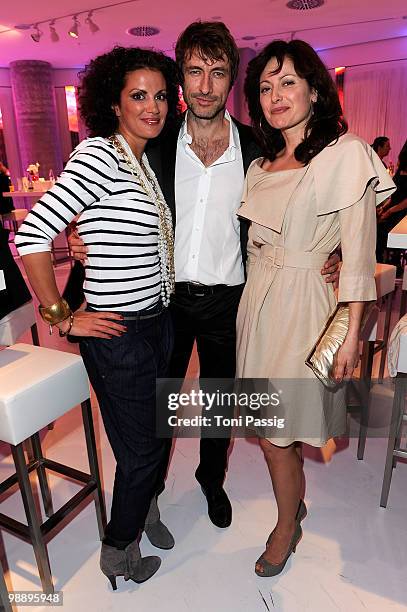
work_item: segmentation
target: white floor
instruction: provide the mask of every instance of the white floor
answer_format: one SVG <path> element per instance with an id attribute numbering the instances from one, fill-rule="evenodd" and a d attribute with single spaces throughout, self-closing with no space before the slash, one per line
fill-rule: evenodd
<path id="1" fill-rule="evenodd" d="M 93 503 L 89 504 L 50 541 L 48 548 L 56 590 L 64 592 L 64 609 L 68 611 L 97 610 L 175 612 L 260 612 L 275 610 L 287 612 L 376 611 L 407 610 L 407 464 L 400 463 L 394 471 L 388 506 L 385 510 L 379 504 L 387 440 L 380 438 L 368 438 L 364 461 L 356 460 L 356 439 L 338 442 L 336 450 L 330 446 L 323 452 L 307 447 L 305 464 L 308 516 L 303 523 L 304 533 L 303 539 L 281 575 L 275 578 L 259 578 L 254 573 L 254 562 L 264 549 L 264 543 L 275 522 L 276 511 L 267 470 L 260 450 L 254 440 L 236 440 L 231 451 L 226 487 L 233 505 L 233 525 L 225 530 L 215 528 L 207 517 L 205 500 L 193 476 L 198 457 L 198 440 L 179 439 L 176 443 L 165 490 L 160 499 L 162 518 L 176 537 L 176 547 L 170 551 L 156 551 L 143 536 L 141 544 L 143 554 L 159 554 L 164 562 L 155 577 L 141 585 L 118 579 L 118 590 L 114 593 L 99 569 L 99 543 Z M 56 422 L 54 431 L 42 431 L 43 449 L 47 456 L 81 469 L 87 470 L 86 454 L 79 409 L 75 408 Z M 3 531 L 4 549 L 9 568 L 6 577 L 9 588 L 15 590 L 37 590 L 41 588 L 31 546 Z M 114 462 L 94 401 L 95 423 L 108 511 L 111 503 Z M 392 384 L 375 385 L 372 423 L 378 427 L 389 418 L 392 396 Z M 77 488 L 72 482 L 55 476 L 51 480 L 55 508 L 60 507 Z M 20 497 L 17 491 L 2 503 L 1 511 L 23 521 L 24 515 Z M 75 352 L 76 346 L 48 336 L 45 326 L 40 324 L 42 344 Z M 0 479 L 7 477 L 13 470 L 8 446 L 1 445 Z M 66 271 L 59 265 L 58 272 L 62 283 Z M 192 362 L 191 373 L 196 372 L 196 363 Z"/>

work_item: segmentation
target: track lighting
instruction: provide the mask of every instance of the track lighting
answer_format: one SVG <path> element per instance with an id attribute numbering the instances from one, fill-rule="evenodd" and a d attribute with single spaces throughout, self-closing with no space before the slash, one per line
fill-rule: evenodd
<path id="1" fill-rule="evenodd" d="M 55 20 L 52 20 L 50 23 L 49 27 L 50 31 L 50 37 L 52 42 L 58 42 L 59 40 L 59 36 L 55 28 Z"/>
<path id="2" fill-rule="evenodd" d="M 38 24 L 36 24 L 32 27 L 34 27 L 34 31 L 31 35 L 32 40 L 37 43 L 39 43 L 41 38 L 43 34 L 43 32 L 39 29 Z"/>
<path id="3" fill-rule="evenodd" d="M 100 27 L 93 19 L 94 14 L 99 11 L 125 5 L 129 5 L 141 1 L 139 0 L 111 0 L 111 2 L 96 8 L 90 8 L 76 11 L 75 13 L 67 13 L 32 23 L 25 23 L 13 26 L 17 30 L 28 30 L 31 37 L 34 43 L 39 43 L 43 35 L 43 31 L 39 28 L 45 24 L 44 28 L 49 27 L 50 39 L 53 43 L 60 42 L 60 36 L 56 28 L 62 24 L 60 22 L 57 27 L 56 23 L 66 19 L 72 19 L 72 24 L 67 33 L 72 39 L 78 39 L 80 35 L 80 31 L 81 21 L 78 20 L 84 18 L 84 23 L 88 26 L 90 33 L 94 34 L 100 31 Z M 53 3 L 58 5 L 58 2 Z M 152 32 L 154 34 L 159 32 Z"/>
<path id="4" fill-rule="evenodd" d="M 78 38 L 79 36 L 79 26 L 80 26 L 77 15 L 74 15 L 73 18 L 73 23 L 71 27 L 68 32 L 69 35 L 73 38 Z"/>
<path id="5" fill-rule="evenodd" d="M 99 26 L 92 20 L 93 12 L 94 11 L 90 11 L 88 14 L 87 19 L 86 17 L 85 22 L 88 26 L 92 34 L 94 34 L 100 30 Z"/>

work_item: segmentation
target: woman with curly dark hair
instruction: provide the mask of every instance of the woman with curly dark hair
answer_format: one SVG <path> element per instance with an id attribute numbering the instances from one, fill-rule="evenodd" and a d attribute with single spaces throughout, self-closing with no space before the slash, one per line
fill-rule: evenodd
<path id="1" fill-rule="evenodd" d="M 248 278 L 240 304 L 237 322 L 237 378 L 264 379 L 279 391 L 285 428 L 256 430 L 270 473 L 278 509 L 277 524 L 268 539 L 265 551 L 257 561 L 255 571 L 260 576 L 273 576 L 279 574 L 302 536 L 301 523 L 307 512 L 301 496 L 303 481 L 300 444 L 304 442 L 320 448 L 330 438 L 345 432 L 346 405 L 342 386 L 333 390 L 323 385 L 304 362 L 337 302 L 332 285 L 323 282 L 320 270 L 329 253 L 342 243 L 343 263 L 340 276 L 338 301 L 350 304 L 350 322 L 346 339 L 337 353 L 333 376 L 337 383 L 351 376 L 358 361 L 359 329 L 365 301 L 375 300 L 375 254 L 376 204 L 387 197 L 394 187 L 380 160 L 368 144 L 352 134 L 348 134 L 335 87 L 326 68 L 314 50 L 306 42 L 295 40 L 290 42 L 274 41 L 249 63 L 245 85 L 249 111 L 256 134 L 264 150 L 264 157 L 255 160 L 249 169 L 239 215 L 250 220 L 247 273 Z"/>
<path id="2" fill-rule="evenodd" d="M 58 181 L 38 202 L 21 227 L 16 242 L 32 286 L 41 304 L 40 313 L 48 325 L 58 327 L 60 336 L 71 334 L 81 337 L 80 348 L 89 377 L 98 399 L 107 435 L 117 462 L 110 521 L 106 527 L 100 561 L 101 569 L 116 590 L 116 575 L 142 583 L 156 573 L 161 561 L 158 556 L 141 558 L 138 542 L 139 533 L 144 528 L 151 542 L 160 548 L 172 548 L 174 539 L 160 520 L 155 498 L 163 459 L 164 442 L 155 436 L 155 378 L 165 376 L 172 345 L 172 330 L 167 307 L 174 285 L 172 219 L 158 182 L 144 152 L 147 142 L 159 135 L 168 119 L 175 118 L 178 111 L 178 73 L 175 63 L 161 53 L 135 48 L 117 48 L 91 61 L 82 74 L 79 98 L 81 113 L 91 135 L 74 150 Z M 87 305 L 86 309 L 73 312 L 59 294 L 49 252 L 51 242 L 79 213 L 78 232 L 88 248 L 84 289 Z"/>

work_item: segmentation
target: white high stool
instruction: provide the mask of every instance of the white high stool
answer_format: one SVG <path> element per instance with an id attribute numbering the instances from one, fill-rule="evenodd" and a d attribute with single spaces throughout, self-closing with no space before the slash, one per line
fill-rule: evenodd
<path id="1" fill-rule="evenodd" d="M 373 361 L 375 353 L 381 351 L 381 356 L 379 372 L 379 380 L 383 379 L 388 340 L 390 329 L 390 323 L 393 294 L 395 289 L 396 271 L 396 267 L 386 264 L 377 263 L 375 273 L 376 289 L 378 301 L 387 296 L 386 312 L 383 335 L 383 339 L 378 339 L 378 319 L 379 309 L 373 311 L 366 325 L 361 337 L 362 343 L 361 368 L 360 366 L 361 399 L 360 404 L 356 404 L 360 409 L 360 424 L 357 455 L 358 460 L 363 460 L 367 436 L 370 404 L 370 395 Z"/>
<path id="2" fill-rule="evenodd" d="M 0 439 L 10 444 L 15 465 L 16 473 L 0 484 L 0 495 L 18 482 L 27 519 L 27 525 L 0 513 L 0 527 L 4 528 L 33 546 L 43 590 L 53 594 L 54 590 L 46 544 L 55 528 L 85 500 L 91 495 L 94 499 L 100 538 L 103 538 L 106 521 L 106 510 L 101 486 L 89 392 L 89 382 L 81 357 L 72 354 L 26 344 L 16 344 L 0 352 Z M 90 470 L 89 474 L 43 457 L 38 432 L 50 422 L 61 416 L 79 403 L 82 407 L 82 413 Z M 47 480 L 46 468 L 83 483 L 82 488 L 57 511 L 53 511 L 51 494 Z M 47 520 L 43 522 L 37 512 L 28 473 L 37 470 Z M 26 464 L 22 443 L 29 438 L 33 441 L 34 459 Z"/>
<path id="3" fill-rule="evenodd" d="M 399 313 L 399 317 L 400 319 L 404 315 L 406 311 L 407 291 L 407 266 L 404 266 L 403 276 L 402 279 L 397 279 L 395 284 L 399 284 L 401 288 L 400 309 Z M 398 283 L 396 282 L 399 281 Z"/>
<path id="4" fill-rule="evenodd" d="M 37 329 L 34 305 L 31 300 L 8 314 L 0 320 L 0 345 L 10 346 L 15 343 L 26 330 L 31 329 L 31 333 L 34 345 L 39 346 L 38 329 Z"/>
<path id="5" fill-rule="evenodd" d="M 387 264 L 377 263 L 376 266 L 375 276 L 377 292 L 377 298 L 382 300 L 386 297 L 386 310 L 383 334 L 383 339 L 379 341 L 376 340 L 375 352 L 381 351 L 381 355 L 378 380 L 382 383 L 383 379 L 386 359 L 387 346 L 390 330 L 390 323 L 392 308 L 393 297 L 396 284 L 396 277 L 397 267 Z"/>
<path id="6" fill-rule="evenodd" d="M 396 467 L 397 459 L 402 458 L 407 459 L 407 448 L 401 448 L 401 441 L 403 424 L 407 422 L 407 414 L 405 406 L 405 401 L 407 389 L 407 334 L 401 334 L 400 339 L 399 355 L 397 366 L 397 375 L 395 381 L 395 388 L 390 425 L 388 445 L 384 473 L 380 504 L 381 507 L 386 507 L 392 478 L 392 470 Z"/>

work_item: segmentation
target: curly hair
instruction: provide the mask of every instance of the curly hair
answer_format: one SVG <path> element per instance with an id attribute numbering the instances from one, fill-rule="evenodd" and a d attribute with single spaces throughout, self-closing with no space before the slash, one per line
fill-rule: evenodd
<path id="1" fill-rule="evenodd" d="M 306 125 L 304 139 L 296 148 L 294 154 L 296 159 L 305 165 L 324 148 L 330 143 L 347 132 L 348 126 L 342 115 L 342 111 L 336 87 L 329 74 L 327 69 L 312 47 L 303 40 L 293 40 L 289 42 L 281 40 L 275 40 L 270 43 L 254 58 L 249 62 L 244 86 L 244 90 L 255 135 L 266 157 L 271 161 L 275 160 L 276 156 L 286 145 L 281 131 L 270 126 L 265 119 L 260 102 L 260 77 L 265 67 L 271 58 L 275 58 L 277 62 L 277 67 L 274 74 L 280 72 L 285 58 L 290 58 L 299 77 L 306 80 L 310 88 L 318 92 L 317 100 L 313 105 L 313 112 Z"/>
<path id="2" fill-rule="evenodd" d="M 173 60 L 160 52 L 131 47 L 126 48 L 116 45 L 111 51 L 95 58 L 79 73 L 80 83 L 78 96 L 80 113 L 91 136 L 109 137 L 118 129 L 118 119 L 113 109 L 114 104 L 120 104 L 120 95 L 125 85 L 127 73 L 140 69 L 147 69 L 161 72 L 166 82 L 168 107 L 167 123 L 173 121 L 180 112 L 179 91 L 180 80 L 178 67 Z"/>
<path id="3" fill-rule="evenodd" d="M 175 55 L 177 63 L 180 69 L 182 79 L 183 67 L 185 60 L 190 58 L 193 52 L 197 52 L 200 57 L 204 60 L 217 61 L 226 57 L 229 61 L 231 73 L 230 89 L 232 87 L 237 77 L 240 57 L 236 43 L 228 28 L 223 22 L 213 21 L 197 21 L 192 23 L 179 35 L 175 49 Z"/>

